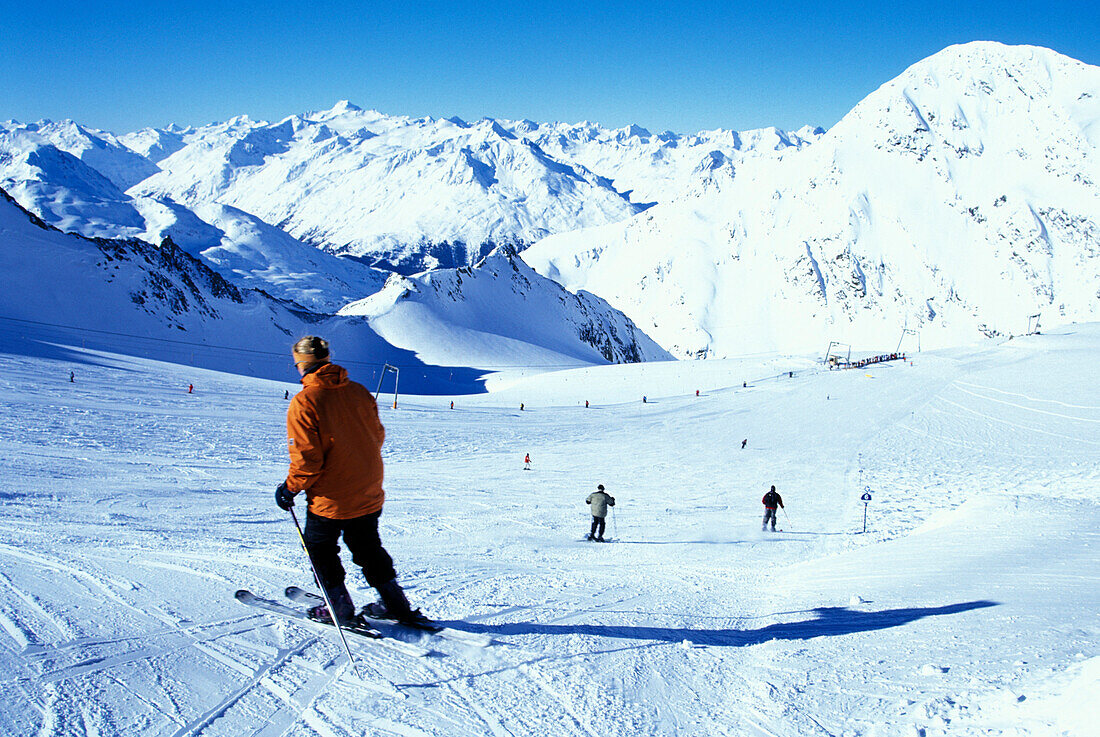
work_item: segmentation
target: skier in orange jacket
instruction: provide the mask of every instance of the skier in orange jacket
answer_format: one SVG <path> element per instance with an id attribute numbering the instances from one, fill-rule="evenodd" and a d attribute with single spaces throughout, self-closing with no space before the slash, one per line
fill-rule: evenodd
<path id="1" fill-rule="evenodd" d="M 361 567 L 368 584 L 378 591 L 382 604 L 368 605 L 371 615 L 406 621 L 422 618 L 418 610 L 413 611 L 397 579 L 392 559 L 382 545 L 378 533 L 378 521 L 384 505 L 382 447 L 385 435 L 372 394 L 359 383 L 349 380 L 345 369 L 330 362 L 328 342 L 316 336 L 305 336 L 294 345 L 292 354 L 304 388 L 292 398 L 286 415 L 290 465 L 287 478 L 276 490 L 276 502 L 282 509 L 289 510 L 297 493 L 306 492 L 307 514 L 304 537 L 308 552 L 340 621 L 353 621 L 356 617 L 354 605 L 345 585 L 345 571 L 340 561 L 338 543 L 341 536 L 356 565 Z M 310 611 L 312 617 L 324 620 L 329 616 L 323 605 Z"/>

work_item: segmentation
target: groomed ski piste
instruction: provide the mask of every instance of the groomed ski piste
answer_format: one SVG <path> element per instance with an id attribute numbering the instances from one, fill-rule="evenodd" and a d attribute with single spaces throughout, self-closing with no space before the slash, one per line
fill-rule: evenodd
<path id="1" fill-rule="evenodd" d="M 238 587 L 278 600 L 287 585 L 312 586 L 291 519 L 274 505 L 273 490 L 285 473 L 284 390 L 297 388 L 288 355 L 287 384 L 3 335 L 0 344 L 0 733 L 14 735 L 323 735 L 493 735 L 1095 735 L 1100 699 L 1100 512 L 1100 325 L 1074 325 L 1043 334 L 930 353 L 858 370 L 826 371 L 809 358 L 770 357 L 604 367 L 544 374 L 473 396 L 383 398 L 387 501 L 380 530 L 413 604 L 448 627 L 492 638 L 487 648 L 423 634 L 394 632 L 433 651 L 419 658 L 359 640 L 350 644 L 367 683 L 356 682 L 334 632 L 272 616 L 234 601 Z M 582 542 L 590 520 L 584 500 L 599 482 L 617 499 L 604 545 Z M 783 533 L 761 533 L 761 496 L 774 483 L 784 498 Z M 357 604 L 372 599 L 346 560 Z M 865 489 L 870 489 L 867 532 L 862 534 Z"/>

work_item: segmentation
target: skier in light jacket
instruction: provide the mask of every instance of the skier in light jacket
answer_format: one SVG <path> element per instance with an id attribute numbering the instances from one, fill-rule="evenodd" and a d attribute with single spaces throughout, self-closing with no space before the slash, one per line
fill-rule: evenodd
<path id="1" fill-rule="evenodd" d="M 336 619 L 344 623 L 356 620 L 355 606 L 345 585 L 345 571 L 340 560 L 338 542 L 341 536 L 356 565 L 361 567 L 368 584 L 379 592 L 382 606 L 368 605 L 373 615 L 411 622 L 423 618 L 418 609 L 413 611 L 398 581 L 391 557 L 381 544 L 377 525 L 384 504 L 382 446 L 385 436 L 373 396 L 364 386 L 349 380 L 345 369 L 330 362 L 328 343 L 322 337 L 306 336 L 293 345 L 292 355 L 304 388 L 291 399 L 286 416 L 290 465 L 287 477 L 276 489 L 276 502 L 284 511 L 293 507 L 295 494 L 305 492 L 307 508 L 304 542 L 325 591 L 334 605 Z M 312 608 L 310 616 L 325 621 L 329 616 L 326 606 Z"/>
<path id="2" fill-rule="evenodd" d="M 586 503 L 590 505 L 592 517 L 591 530 L 586 539 L 604 542 L 604 535 L 606 519 L 608 508 L 615 506 L 615 499 L 604 491 L 604 486 L 599 484 L 596 491 L 587 497 Z"/>

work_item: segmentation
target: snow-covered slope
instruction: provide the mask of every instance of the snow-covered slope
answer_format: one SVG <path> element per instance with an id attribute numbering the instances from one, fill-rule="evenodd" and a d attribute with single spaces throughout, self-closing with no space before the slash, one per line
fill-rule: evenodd
<path id="1" fill-rule="evenodd" d="M 320 331 L 343 345 L 343 356 L 356 363 L 378 367 L 386 361 L 422 368 L 423 364 L 408 352 L 387 344 L 361 320 L 320 317 L 256 291 L 238 288 L 168 240 L 157 247 L 136 239 L 90 239 L 60 232 L 29 213 L 0 189 L 0 272 L 13 287 L 0 294 L 0 322 L 24 336 L 43 341 L 64 341 L 77 334 L 82 345 L 256 376 L 278 377 L 293 376 L 287 348 L 299 335 Z M 478 391 L 477 372 L 462 372 L 458 384 L 466 391 Z M 408 385 L 430 393 L 438 376 L 424 376 Z"/>
<path id="2" fill-rule="evenodd" d="M 480 367 L 513 374 L 532 369 L 561 368 L 567 365 L 669 360 L 671 356 L 635 327 L 632 322 L 599 298 L 586 293 L 574 294 L 534 272 L 509 246 L 500 246 L 475 266 L 436 270 L 409 277 L 394 274 L 379 293 L 341 309 L 341 314 L 369 316 L 372 328 L 394 345 L 409 349 L 430 363 Z"/>
<path id="3" fill-rule="evenodd" d="M 981 336 L 1024 332 L 1030 315 L 1041 312 L 1044 323 L 1100 318 L 1100 70 L 1041 48 L 975 43 L 948 49 L 917 64 L 867 98 L 813 146 L 785 152 L 775 160 L 748 159 L 733 173 L 713 177 L 676 202 L 658 206 L 625 223 L 550 237 L 523 254 L 528 263 L 571 289 L 586 289 L 607 299 L 676 356 L 724 356 L 760 350 L 821 350 L 832 339 L 880 350 L 895 348 L 905 329 L 919 331 L 922 345 L 958 344 Z"/>
<path id="4" fill-rule="evenodd" d="M 279 599 L 286 585 L 313 586 L 290 516 L 275 507 L 271 489 L 286 475 L 284 390 L 297 387 L 65 345 L 43 345 L 0 327 L 0 585 L 1 734 L 10 735 L 356 735 L 690 737 L 765 735 L 1086 737 L 1093 734 L 1100 675 L 1098 548 L 1100 544 L 1100 385 L 1093 379 L 1100 354 L 1098 326 L 922 355 L 913 365 L 890 364 L 863 371 L 798 370 L 777 380 L 775 359 L 648 363 L 559 372 L 478 397 L 403 398 L 397 410 L 383 402 L 387 499 L 379 530 L 413 604 L 453 627 L 495 640 L 487 649 L 411 634 L 433 654 L 419 658 L 373 643 L 350 643 L 366 683 L 355 680 L 335 633 L 244 608 L 232 596 L 240 586 Z M 616 497 L 605 545 L 581 541 L 590 519 L 584 499 L 599 482 Z M 761 495 L 773 483 L 785 498 L 779 534 L 760 532 Z M 374 598 L 345 552 L 349 588 L 358 605 Z M 861 533 L 864 486 L 872 491 L 866 534 Z"/>
<path id="5" fill-rule="evenodd" d="M 209 219 L 232 233 L 234 246 L 209 248 L 202 255 L 240 283 L 277 284 L 296 298 L 278 300 L 267 292 L 238 287 L 167 238 L 157 247 L 137 239 L 92 239 L 60 232 L 28 213 L 0 188 L 0 272 L 18 288 L 0 295 L 0 320 L 27 325 L 53 336 L 89 333 L 97 337 L 97 347 L 267 377 L 285 376 L 289 369 L 285 349 L 298 335 L 319 332 L 342 344 L 341 359 L 377 372 L 385 362 L 406 368 L 404 391 L 422 393 L 483 391 L 482 376 L 491 370 L 535 363 L 545 368 L 670 358 L 620 314 L 597 298 L 573 295 L 533 272 L 507 248 L 475 270 L 466 270 L 467 287 L 457 273 L 421 276 L 423 292 L 435 295 L 427 312 L 376 306 L 370 317 L 377 318 L 392 341 L 380 336 L 356 308 L 335 316 L 306 311 L 300 304 L 324 303 L 329 292 L 349 287 L 321 281 L 334 273 L 328 264 L 318 264 L 328 272 L 309 273 L 297 242 L 286 243 L 284 263 L 270 246 L 279 237 L 258 233 L 265 226 L 246 214 L 217 204 L 203 209 Z M 267 249 L 259 254 L 247 250 L 250 238 L 266 236 Z M 317 262 L 341 259 L 307 248 Z M 497 279 L 493 271 L 508 266 L 515 277 Z M 446 308 L 437 288 L 448 281 Z M 382 300 L 402 298 L 392 290 L 382 292 Z M 368 268 L 352 262 L 342 262 L 365 273 Z M 467 345 L 465 340 L 475 334 L 483 339 Z M 272 273 L 256 273 L 263 262 Z"/>

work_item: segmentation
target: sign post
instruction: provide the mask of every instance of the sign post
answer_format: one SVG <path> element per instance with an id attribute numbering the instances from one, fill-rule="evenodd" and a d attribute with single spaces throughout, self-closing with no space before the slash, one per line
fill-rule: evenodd
<path id="1" fill-rule="evenodd" d="M 862 532 L 865 533 L 867 524 L 867 512 L 868 504 L 872 499 L 869 487 L 865 487 L 865 491 L 861 498 L 865 506 L 863 520 L 863 528 Z"/>

